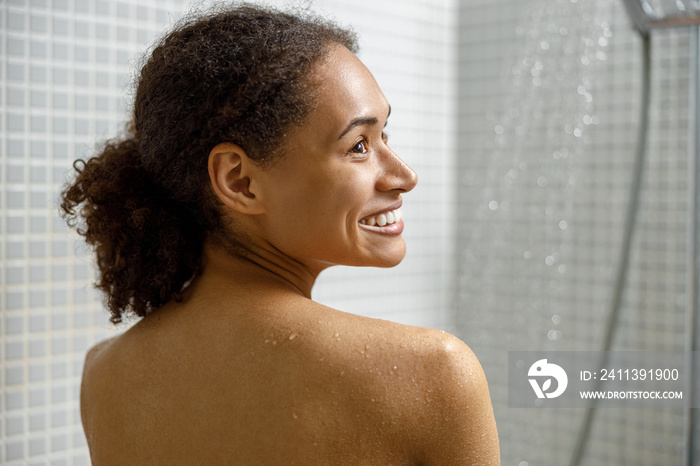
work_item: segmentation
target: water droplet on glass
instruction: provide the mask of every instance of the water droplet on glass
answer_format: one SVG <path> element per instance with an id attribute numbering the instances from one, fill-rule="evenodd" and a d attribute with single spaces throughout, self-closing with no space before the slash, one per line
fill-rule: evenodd
<path id="1" fill-rule="evenodd" d="M 547 178 L 543 176 L 539 176 L 537 180 L 537 184 L 541 187 L 545 187 L 547 184 Z"/>
<path id="2" fill-rule="evenodd" d="M 557 269 L 559 273 L 563 274 L 564 273 L 566 272 L 566 266 L 564 264 L 560 264 Z"/>
<path id="3" fill-rule="evenodd" d="M 494 211 L 498 209 L 498 202 L 494 200 L 493 200 L 489 202 L 488 206 L 490 210 Z"/>
<path id="4" fill-rule="evenodd" d="M 561 321 L 561 316 L 558 314 L 554 314 L 551 319 L 553 324 L 555 325 L 559 325 Z"/>
<path id="5" fill-rule="evenodd" d="M 523 255 L 525 259 L 531 259 L 532 257 L 532 252 L 528 250 L 526 251 L 525 251 Z"/>
<path id="6" fill-rule="evenodd" d="M 496 125 L 494 128 L 495 133 L 499 135 L 503 134 L 504 130 L 504 127 L 501 125 Z"/>
<path id="7" fill-rule="evenodd" d="M 555 260 L 553 256 L 550 255 L 545 258 L 545 263 L 550 266 L 554 264 Z"/>
<path id="8" fill-rule="evenodd" d="M 561 332 L 558 330 L 550 330 L 547 335 L 548 339 L 551 341 L 557 341 L 561 339 Z"/>
<path id="9" fill-rule="evenodd" d="M 550 45 L 548 41 L 544 40 L 542 42 L 541 40 L 540 47 L 544 50 L 548 50 L 550 47 Z"/>
<path id="10" fill-rule="evenodd" d="M 558 225 L 561 230 L 566 230 L 568 227 L 568 222 L 565 220 L 561 220 Z"/>

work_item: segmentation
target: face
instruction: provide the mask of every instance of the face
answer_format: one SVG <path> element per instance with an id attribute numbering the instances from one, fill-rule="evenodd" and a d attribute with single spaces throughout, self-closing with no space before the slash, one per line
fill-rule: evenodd
<path id="1" fill-rule="evenodd" d="M 320 85 L 317 92 L 317 106 L 303 124 L 290 132 L 282 147 L 283 157 L 264 171 L 259 183 L 267 211 L 259 217 L 262 236 L 278 250 L 312 268 L 321 269 L 334 264 L 389 267 L 398 264 L 405 256 L 405 244 L 401 236 L 404 226 L 400 216 L 401 194 L 411 190 L 417 183 L 416 173 L 391 150 L 384 130 L 390 111 L 390 106 L 371 73 L 353 53 L 343 47 L 335 46 L 330 52 L 328 58 L 315 67 L 315 78 Z"/>

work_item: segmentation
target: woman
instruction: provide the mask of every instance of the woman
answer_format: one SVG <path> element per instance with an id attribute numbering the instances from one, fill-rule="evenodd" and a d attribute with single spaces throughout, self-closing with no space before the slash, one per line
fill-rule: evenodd
<path id="1" fill-rule="evenodd" d="M 86 359 L 81 394 L 82 419 L 94 465 L 178 464 L 307 465 L 346 464 L 498 464 L 498 440 L 485 377 L 475 356 L 464 343 L 447 333 L 346 314 L 311 301 L 313 281 L 323 269 L 335 264 L 388 267 L 399 264 L 405 253 L 400 212 L 403 194 L 416 186 L 416 174 L 390 149 L 383 131 L 391 108 L 370 72 L 354 54 L 357 45 L 352 34 L 322 20 L 285 14 L 252 6 L 242 6 L 185 20 L 156 46 L 140 74 L 130 131 L 124 139 L 107 144 L 100 155 L 76 164 L 77 178 L 64 192 L 63 209 L 72 224 L 81 215 L 79 230 L 95 248 L 100 274 L 97 286 L 105 292 L 114 323 L 129 313 L 144 317 L 126 333 L 93 347 Z"/>

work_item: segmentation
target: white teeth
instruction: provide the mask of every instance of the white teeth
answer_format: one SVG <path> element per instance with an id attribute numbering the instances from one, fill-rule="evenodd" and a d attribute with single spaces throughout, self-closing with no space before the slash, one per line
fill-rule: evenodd
<path id="1" fill-rule="evenodd" d="M 391 211 L 371 217 L 368 217 L 360 220 L 360 224 L 372 226 L 376 225 L 381 227 L 392 224 L 399 221 L 402 218 L 400 209 L 396 209 Z"/>

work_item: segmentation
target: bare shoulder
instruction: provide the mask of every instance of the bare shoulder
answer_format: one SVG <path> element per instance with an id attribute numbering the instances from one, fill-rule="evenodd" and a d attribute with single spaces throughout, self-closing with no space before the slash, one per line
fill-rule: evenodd
<path id="1" fill-rule="evenodd" d="M 93 383 L 101 379 L 99 373 L 103 371 L 105 365 L 104 360 L 110 348 L 114 343 L 117 337 L 113 337 L 97 343 L 87 351 L 85 358 L 83 370 L 83 376 L 82 389 L 84 390 L 91 387 Z"/>
<path id="2" fill-rule="evenodd" d="M 80 399 L 80 408 L 82 421 L 84 430 L 88 443 L 92 449 L 95 443 L 96 426 L 97 412 L 101 413 L 104 409 L 102 396 L 96 396 L 104 390 L 103 384 L 109 383 L 109 378 L 105 376 L 105 372 L 108 368 L 109 364 L 105 362 L 110 349 L 117 337 L 114 337 L 95 344 L 86 354 L 83 370 Z"/>
<path id="3" fill-rule="evenodd" d="M 346 361 L 348 366 L 353 366 L 362 390 L 367 391 L 385 427 L 400 426 L 399 434 L 421 464 L 460 465 L 500 465 L 498 437 L 486 378 L 477 357 L 465 343 L 452 334 L 439 330 L 405 325 L 393 322 L 350 315 L 341 315 L 339 327 L 345 330 L 337 332 L 338 338 L 349 338 L 351 343 L 337 346 L 340 358 Z"/>
<path id="4" fill-rule="evenodd" d="M 432 333 L 421 356 L 426 359 L 425 372 L 430 381 L 425 386 L 427 391 L 433 391 L 432 402 L 424 406 L 426 423 L 430 428 L 423 430 L 425 445 L 425 464 L 456 465 L 476 464 L 481 465 L 500 465 L 498 436 L 487 382 L 482 368 L 477 357 L 465 343 L 458 338 L 448 333 L 436 334 Z"/>

